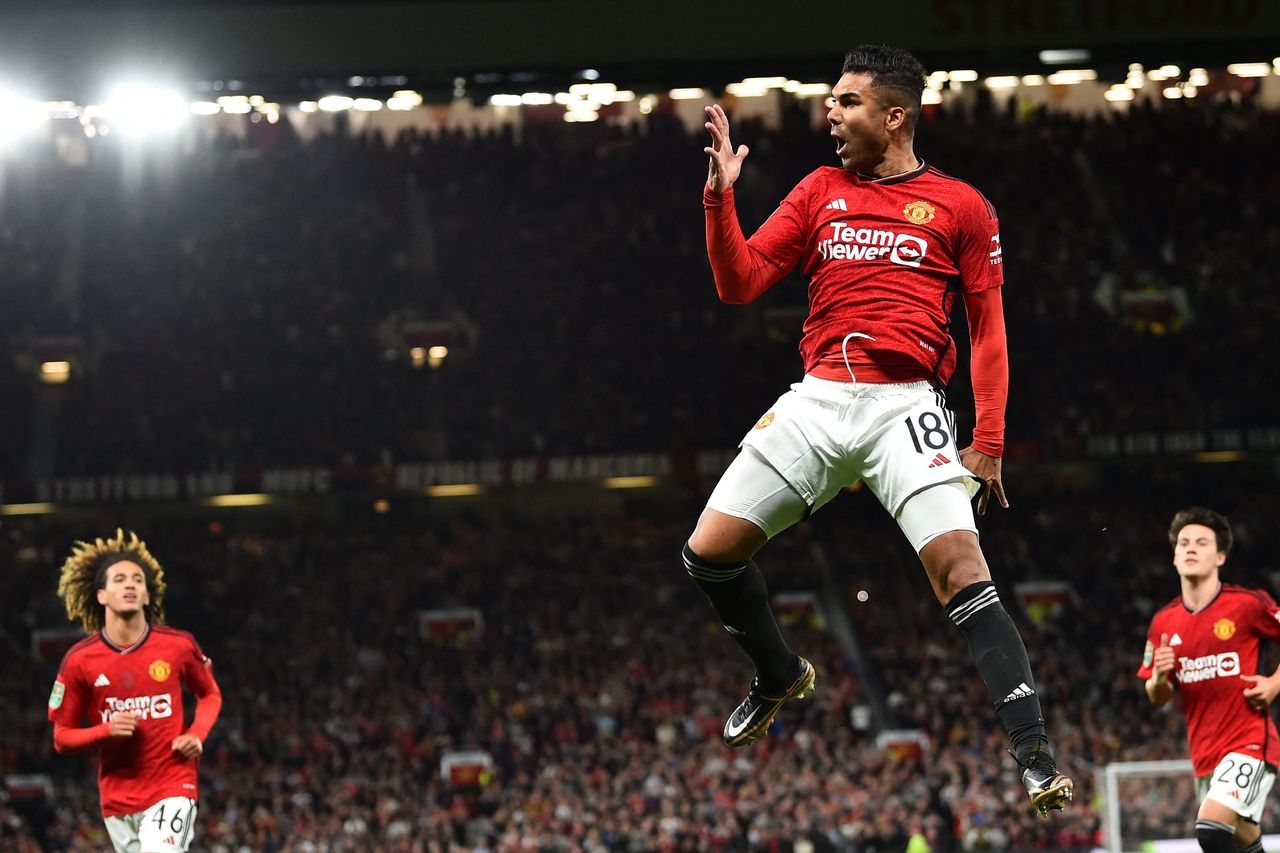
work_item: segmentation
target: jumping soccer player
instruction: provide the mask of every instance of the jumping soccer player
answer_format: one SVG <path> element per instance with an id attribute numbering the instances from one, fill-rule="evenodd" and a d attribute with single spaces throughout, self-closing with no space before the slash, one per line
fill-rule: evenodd
<path id="1" fill-rule="evenodd" d="M 211 673 L 211 664 L 190 633 L 163 627 L 164 571 L 137 535 L 117 531 L 115 538 L 78 543 L 62 567 L 58 590 L 70 619 L 78 619 L 90 636 L 73 646 L 63 658 L 49 701 L 49 718 L 54 724 L 53 741 L 58 754 L 74 754 L 100 745 L 99 791 L 107 829 L 117 853 L 183 853 L 191 842 L 197 808 L 197 765 L 205 741 L 221 709 L 221 693 Z M 183 687 L 197 696 L 193 725 L 184 731 Z M 91 725 L 81 727 L 87 715 Z"/>
<path id="2" fill-rule="evenodd" d="M 810 692 L 816 675 L 811 664 L 791 651 L 776 625 L 763 576 L 751 559 L 768 540 L 822 506 L 850 483 L 862 479 L 899 524 L 924 565 L 939 602 L 964 634 L 997 713 L 1009 734 L 1033 806 L 1043 815 L 1071 800 L 1073 782 L 1056 769 L 1024 643 L 999 599 L 979 545 L 970 498 L 985 483 L 977 513 L 982 514 L 992 493 L 1007 508 L 1001 475 L 1008 368 L 1001 294 L 1002 256 L 996 211 L 976 189 L 925 164 L 912 150 L 926 72 L 914 56 L 900 49 L 863 45 L 848 53 L 826 115 L 842 168 L 820 167 L 801 181 L 754 236 L 745 240 L 735 212 L 733 188 L 749 150 L 731 144 L 728 117 L 719 105 L 707 106 L 709 171 L 704 193 L 707 245 L 718 293 L 725 303 L 750 303 L 798 265 L 809 280 L 809 312 L 800 346 L 805 374 L 743 438 L 741 452 L 720 480 L 683 551 L 685 568 L 708 597 L 721 621 L 755 664 L 756 673 L 745 700 L 729 715 L 722 734 L 728 746 L 744 746 L 763 736 L 781 706 Z M 957 359 L 948 328 L 951 310 L 962 299 L 969 321 L 977 421 L 972 446 L 958 451 L 944 391 Z"/>
<path id="3" fill-rule="evenodd" d="M 1262 640 L 1280 641 L 1280 608 L 1267 592 L 1221 583 L 1219 575 L 1234 541 L 1228 518 L 1199 506 L 1176 514 L 1168 531 L 1174 564 L 1180 579 L 1181 593 L 1153 616 L 1139 673 L 1151 703 L 1162 707 L 1172 699 L 1175 681 L 1183 696 L 1189 746 L 1200 804 L 1195 824 L 1198 841 L 1205 853 L 1262 853 L 1259 824 L 1280 756 L 1277 729 L 1267 709 L 1280 691 L 1280 669 L 1268 676 L 1258 675 Z"/>

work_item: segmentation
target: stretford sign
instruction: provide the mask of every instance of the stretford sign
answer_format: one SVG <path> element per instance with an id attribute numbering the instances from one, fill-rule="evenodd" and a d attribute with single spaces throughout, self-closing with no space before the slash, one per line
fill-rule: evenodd
<path id="1" fill-rule="evenodd" d="M 51 478 L 0 486 L 0 505 L 27 502 L 62 504 L 90 504 L 184 500 L 239 493 L 259 493 L 282 496 L 345 493 L 389 494 L 421 491 L 434 486 L 469 484 L 498 487 L 561 483 L 589 483 L 619 477 L 658 477 L 693 482 L 719 477 L 736 454 L 736 450 L 723 450 L 521 458 L 504 460 L 450 461 L 379 466 L 327 466 L 276 468 L 194 474 L 162 473 Z M 1198 461 L 1228 461 L 1228 457 L 1247 452 L 1266 453 L 1280 451 L 1280 427 L 1093 436 L 1051 445 L 1037 441 L 1009 444 L 1005 458 L 1024 463 L 1142 457 L 1190 456 Z"/>

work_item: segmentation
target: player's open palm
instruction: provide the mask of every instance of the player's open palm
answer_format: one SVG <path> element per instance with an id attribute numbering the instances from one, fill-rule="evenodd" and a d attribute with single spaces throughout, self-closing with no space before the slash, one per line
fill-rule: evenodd
<path id="1" fill-rule="evenodd" d="M 1243 691 L 1245 699 L 1254 707 L 1266 709 L 1280 692 L 1280 679 L 1259 675 L 1240 675 L 1241 679 L 1252 684 Z"/>
<path id="2" fill-rule="evenodd" d="M 728 117 L 722 107 L 717 104 L 704 107 L 709 119 L 704 125 L 712 136 L 712 144 L 703 150 L 709 155 L 709 167 L 707 183 L 708 188 L 714 192 L 723 192 L 734 184 L 740 174 L 743 161 L 749 153 L 747 145 L 740 145 L 735 153 L 730 138 Z"/>
<path id="3" fill-rule="evenodd" d="M 137 716 L 131 712 L 121 712 L 113 716 L 108 725 L 108 737 L 113 738 L 124 738 L 133 736 L 137 728 L 138 722 Z"/>

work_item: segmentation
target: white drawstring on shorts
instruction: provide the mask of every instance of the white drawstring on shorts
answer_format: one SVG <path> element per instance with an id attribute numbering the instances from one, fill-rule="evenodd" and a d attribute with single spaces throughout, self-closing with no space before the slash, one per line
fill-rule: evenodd
<path id="1" fill-rule="evenodd" d="M 846 335 L 842 341 L 842 355 L 847 369 L 853 383 L 857 382 L 847 354 L 847 344 L 850 339 L 855 337 L 868 339 L 875 342 L 875 338 L 867 334 L 857 332 L 853 332 Z"/>

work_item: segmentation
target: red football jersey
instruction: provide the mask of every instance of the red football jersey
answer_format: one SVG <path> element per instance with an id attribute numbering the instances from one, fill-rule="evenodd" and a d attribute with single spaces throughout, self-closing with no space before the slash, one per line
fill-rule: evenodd
<path id="1" fill-rule="evenodd" d="M 87 715 L 91 726 L 109 722 L 116 713 L 131 711 L 139 716 L 139 724 L 132 737 L 107 739 L 101 743 L 99 781 L 101 805 L 104 817 L 139 813 L 164 798 L 178 796 L 198 799 L 197 761 L 185 759 L 172 749 L 172 741 L 185 731 L 182 687 L 199 697 L 217 692 L 210 663 L 191 634 L 162 626 L 152 626 L 137 643 L 126 649 L 115 646 L 100 632 L 72 646 L 62 661 L 49 702 L 49 720 L 65 726 L 80 727 Z"/>
<path id="2" fill-rule="evenodd" d="M 853 338 L 848 341 L 849 352 L 864 351 L 873 363 L 887 366 L 918 365 L 922 377 L 936 377 L 943 386 L 949 381 L 956 363 L 955 347 L 948 330 L 949 314 L 958 292 L 973 293 L 1003 285 L 1002 255 L 996 210 L 978 190 L 921 162 L 915 170 L 899 175 L 873 179 L 835 167 L 820 167 L 801 181 L 747 243 L 785 272 L 799 263 L 809 283 L 809 309 L 800 346 L 805 372 L 822 378 L 849 381 L 841 346 L 847 334 L 857 332 L 875 339 Z"/>
<path id="3" fill-rule="evenodd" d="M 1180 595 L 1155 614 L 1150 627 L 1142 664 L 1137 673 L 1144 681 L 1152 676 L 1152 656 L 1164 633 L 1176 655 L 1173 684 L 1182 693 L 1189 749 L 1197 777 L 1210 773 L 1228 752 L 1240 752 L 1276 765 L 1280 752 L 1276 727 L 1268 712 L 1251 707 L 1242 692 L 1252 685 L 1239 676 L 1259 673 L 1261 642 L 1265 639 L 1280 641 L 1280 608 L 1267 592 L 1226 584 L 1206 607 L 1194 612 L 1187 609 Z"/>

